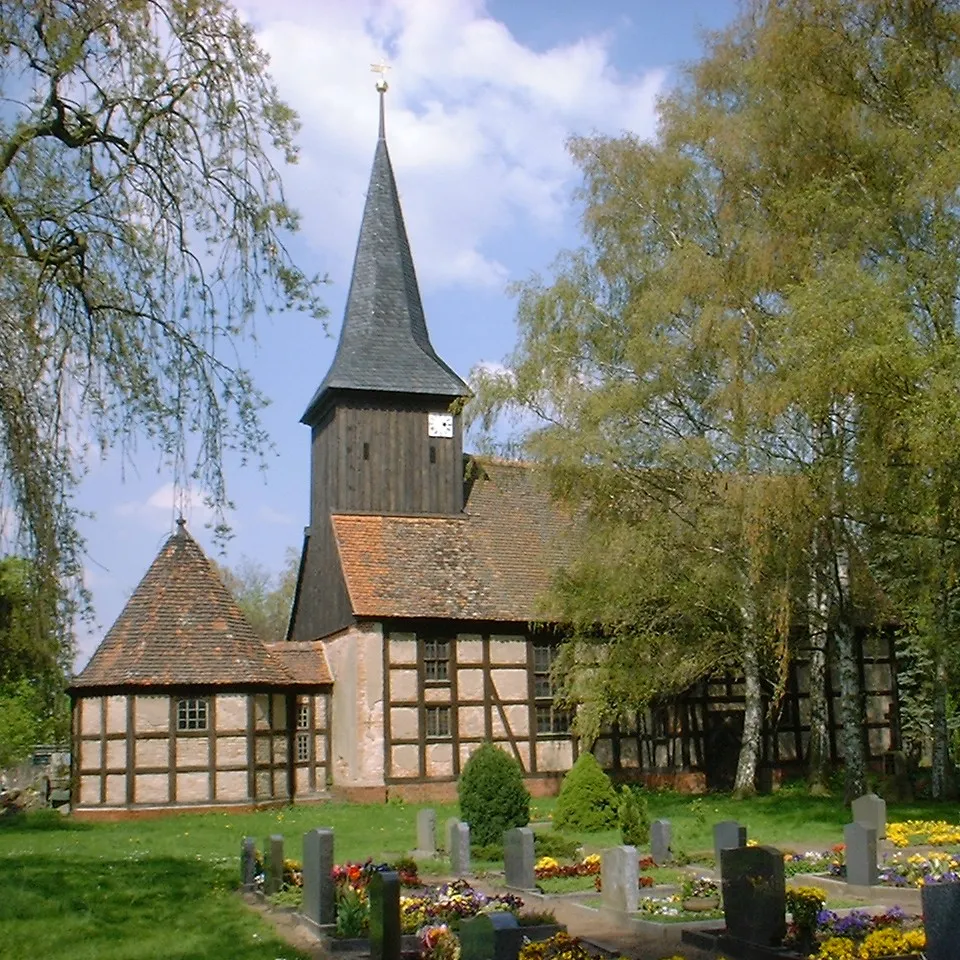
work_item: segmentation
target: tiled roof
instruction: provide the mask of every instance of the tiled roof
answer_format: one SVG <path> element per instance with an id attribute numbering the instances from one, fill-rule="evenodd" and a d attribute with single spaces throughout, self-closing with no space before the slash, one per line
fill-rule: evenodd
<path id="1" fill-rule="evenodd" d="M 267 649 L 276 657 L 278 657 L 287 671 L 297 683 L 307 686 L 318 686 L 333 683 L 322 642 L 318 641 L 281 641 L 266 644 Z"/>
<path id="2" fill-rule="evenodd" d="M 72 687 L 126 686 L 149 687 L 181 685 L 227 686 L 238 685 L 293 686 L 295 681 L 281 659 L 271 653 L 258 638 L 203 551 L 181 525 L 177 533 L 169 538 L 84 670 L 73 680 Z"/>
<path id="3" fill-rule="evenodd" d="M 375 153 L 338 348 L 330 368 L 303 415 L 302 422 L 311 423 L 328 390 L 336 389 L 431 394 L 446 397 L 468 396 L 469 390 L 460 377 L 438 357 L 430 342 L 396 184 L 382 126 Z"/>
<path id="4" fill-rule="evenodd" d="M 358 617 L 426 617 L 489 620 L 530 621 L 550 618 L 541 604 L 555 570 L 568 557 L 571 522 L 536 483 L 531 467 L 521 464 L 475 460 L 480 468 L 462 517 L 413 517 L 370 515 L 336 515 L 332 518 L 339 554 L 354 614 Z"/>

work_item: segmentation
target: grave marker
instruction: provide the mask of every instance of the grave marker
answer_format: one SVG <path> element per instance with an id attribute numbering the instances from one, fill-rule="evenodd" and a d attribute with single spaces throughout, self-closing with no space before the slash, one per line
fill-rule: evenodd
<path id="1" fill-rule="evenodd" d="M 400 917 L 400 882 L 397 873 L 390 871 L 376 871 L 371 878 L 368 886 L 370 909 L 370 960 L 401 960 L 401 941 L 402 935 Z"/>
<path id="2" fill-rule="evenodd" d="M 853 801 L 851 806 L 852 818 L 854 822 L 862 823 L 875 829 L 877 839 L 883 839 L 886 835 L 886 803 L 884 799 L 873 793 L 868 793 Z"/>
<path id="3" fill-rule="evenodd" d="M 848 884 L 859 886 L 872 886 L 878 884 L 877 847 L 877 835 L 875 829 L 862 823 L 850 823 L 844 827 L 846 878 Z"/>
<path id="4" fill-rule="evenodd" d="M 276 893 L 282 889 L 283 881 L 284 849 L 284 839 L 282 835 L 271 835 L 267 842 L 267 853 L 265 857 L 265 875 L 264 892 L 268 895 Z"/>
<path id="5" fill-rule="evenodd" d="M 960 888 L 960 882 L 924 884 L 921 888 L 922 910 L 926 937 L 925 957 L 929 960 L 960 960 Z"/>
<path id="6" fill-rule="evenodd" d="M 671 824 L 669 820 L 656 820 L 651 825 L 650 831 L 651 855 L 655 864 L 660 865 L 668 862 L 671 858 Z"/>
<path id="7" fill-rule="evenodd" d="M 335 864 L 334 853 L 334 832 L 332 828 L 317 828 L 305 834 L 303 840 L 303 897 L 302 912 L 309 920 L 318 925 L 335 924 L 336 918 L 335 885 L 332 875 L 332 871 Z"/>
<path id="8" fill-rule="evenodd" d="M 535 867 L 534 834 L 530 827 L 509 829 L 504 834 L 504 863 L 506 884 L 509 889 L 532 890 L 536 888 Z"/>
<path id="9" fill-rule="evenodd" d="M 470 829 L 467 823 L 458 821 L 453 828 L 451 835 L 451 847 L 449 853 L 451 865 L 451 871 L 455 877 L 470 875 Z"/>
<path id="10" fill-rule="evenodd" d="M 243 891 L 250 891 L 254 889 L 254 880 L 256 873 L 255 849 L 256 845 L 255 839 L 251 837 L 243 837 L 241 845 L 241 882 Z"/>
<path id="11" fill-rule="evenodd" d="M 786 933 L 786 907 L 784 862 L 782 852 L 772 847 L 763 846 L 749 847 L 724 847 L 720 860 L 723 905 L 728 936 L 751 943 L 771 947 L 779 947 Z"/>
<path id="12" fill-rule="evenodd" d="M 461 921 L 459 935 L 461 946 L 461 960 L 516 960 L 522 943 L 522 930 L 513 914 L 506 911 L 498 911 L 488 914 L 479 914 L 474 917 Z"/>
<path id="13" fill-rule="evenodd" d="M 417 815 L 417 853 L 423 857 L 432 857 L 436 855 L 436 813 L 434 809 L 428 808 L 419 811 Z"/>
<path id="14" fill-rule="evenodd" d="M 446 845 L 445 849 L 448 856 L 450 856 L 453 848 L 454 838 L 453 836 L 455 828 L 461 821 L 456 817 L 451 817 L 446 820 L 445 827 L 445 831 Z"/>
<path id="15" fill-rule="evenodd" d="M 747 828 L 734 821 L 722 821 L 714 825 L 713 831 L 715 855 L 718 870 L 721 863 L 721 851 L 724 849 L 746 847 L 747 843 Z"/>
<path id="16" fill-rule="evenodd" d="M 603 851 L 601 855 L 601 903 L 609 909 L 627 913 L 634 913 L 638 910 L 639 894 L 639 863 L 636 848 L 632 846 L 617 846 Z"/>

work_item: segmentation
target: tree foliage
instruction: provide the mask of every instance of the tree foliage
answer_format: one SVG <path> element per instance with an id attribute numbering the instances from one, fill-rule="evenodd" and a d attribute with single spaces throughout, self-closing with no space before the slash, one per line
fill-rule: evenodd
<path id="1" fill-rule="evenodd" d="M 526 826 L 529 820 L 530 795 L 524 784 L 522 768 L 517 760 L 499 747 L 485 742 L 470 755 L 461 773 L 458 783 L 458 795 L 461 818 L 471 826 L 471 844 L 481 845 L 502 844 L 504 832 L 509 829 Z"/>
<path id="2" fill-rule="evenodd" d="M 265 642 L 276 642 L 285 640 L 295 591 L 300 557 L 295 548 L 287 548 L 285 567 L 276 576 L 258 562 L 244 556 L 236 568 L 217 567 L 221 578 L 258 636 Z"/>
<path id="3" fill-rule="evenodd" d="M 250 332 L 253 311 L 276 304 L 321 313 L 314 281 L 290 262 L 283 238 L 298 222 L 285 200 L 276 164 L 296 161 L 296 117 L 277 95 L 251 27 L 223 0 L 0 0 L 0 353 L 0 487 L 11 536 L 35 563 L 48 608 L 79 575 L 81 546 L 72 496 L 88 457 L 119 447 L 126 455 L 139 436 L 149 438 L 179 483 L 193 478 L 210 495 L 221 523 L 228 503 L 223 461 L 230 450 L 243 459 L 258 456 L 267 441 L 258 414 L 265 400 L 236 360 L 236 343 Z"/>

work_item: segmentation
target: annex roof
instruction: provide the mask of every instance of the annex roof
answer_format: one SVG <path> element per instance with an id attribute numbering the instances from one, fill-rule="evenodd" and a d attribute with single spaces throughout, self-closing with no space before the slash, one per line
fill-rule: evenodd
<path id="1" fill-rule="evenodd" d="M 280 660 L 286 670 L 299 685 L 318 686 L 333 684 L 333 679 L 326 658 L 322 641 L 280 641 L 266 644 L 268 651 Z"/>
<path id="2" fill-rule="evenodd" d="M 537 484 L 531 468 L 524 464 L 474 460 L 477 470 L 462 517 L 363 515 L 335 515 L 332 519 L 339 555 L 354 615 L 359 618 L 409 617 L 520 621 L 551 619 L 540 606 L 556 569 L 567 557 L 571 521 Z"/>
<path id="3" fill-rule="evenodd" d="M 105 687 L 233 686 L 240 685 L 283 687 L 302 685 L 297 675 L 286 664 L 286 657 L 276 655 L 259 639 L 202 549 L 186 530 L 182 519 L 176 532 L 166 542 L 84 670 L 73 681 L 70 688 Z M 330 678 L 322 650 L 315 653 L 323 665 L 314 667 L 314 675 Z"/>

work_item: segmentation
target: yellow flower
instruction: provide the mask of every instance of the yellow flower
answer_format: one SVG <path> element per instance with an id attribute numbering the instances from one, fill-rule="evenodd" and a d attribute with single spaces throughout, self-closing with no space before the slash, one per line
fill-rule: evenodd
<path id="1" fill-rule="evenodd" d="M 548 856 L 544 856 L 537 860 L 535 866 L 535 870 L 552 869 L 558 868 L 559 864 L 557 860 Z"/>

